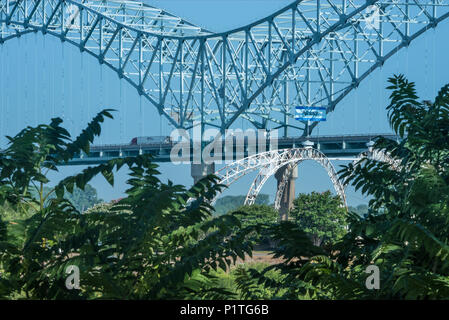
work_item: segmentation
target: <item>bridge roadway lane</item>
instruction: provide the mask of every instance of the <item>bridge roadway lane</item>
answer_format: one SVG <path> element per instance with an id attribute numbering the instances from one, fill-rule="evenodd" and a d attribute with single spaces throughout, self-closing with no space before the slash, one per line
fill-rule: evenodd
<path id="1" fill-rule="evenodd" d="M 332 160 L 352 160 L 360 154 L 368 149 L 367 143 L 374 140 L 379 136 L 395 140 L 400 139 L 396 135 L 390 134 L 372 134 L 370 135 L 353 135 L 331 136 L 296 137 L 278 138 L 278 149 L 297 148 L 302 147 L 302 143 L 308 140 L 314 142 L 314 147 L 322 152 Z M 89 154 L 84 154 L 78 155 L 66 165 L 90 165 L 103 163 L 114 158 L 121 157 L 136 156 L 140 154 L 152 154 L 156 162 L 170 162 L 170 152 L 176 142 L 170 143 L 160 143 L 136 145 L 128 144 L 104 145 L 92 146 Z M 234 146 L 234 160 L 238 155 L 240 159 L 248 156 L 247 147 L 245 142 L 244 149 L 244 154 L 237 154 L 236 151 L 238 146 Z M 267 142 L 266 150 L 269 150 L 269 143 Z M 191 146 L 191 153 L 193 156 L 193 149 Z"/>

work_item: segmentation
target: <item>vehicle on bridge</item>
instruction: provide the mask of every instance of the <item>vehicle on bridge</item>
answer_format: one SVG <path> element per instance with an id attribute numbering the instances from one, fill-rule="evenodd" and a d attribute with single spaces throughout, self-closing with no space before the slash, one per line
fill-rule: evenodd
<path id="1" fill-rule="evenodd" d="M 142 145 L 161 144 L 170 144 L 172 141 L 170 136 L 145 136 L 143 137 L 136 137 L 131 140 L 130 145 Z"/>

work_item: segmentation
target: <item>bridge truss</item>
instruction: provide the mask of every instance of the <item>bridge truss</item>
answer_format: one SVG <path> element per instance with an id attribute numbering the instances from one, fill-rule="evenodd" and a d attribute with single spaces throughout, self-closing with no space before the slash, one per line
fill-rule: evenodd
<path id="1" fill-rule="evenodd" d="M 253 204 L 266 181 L 280 169 L 286 166 L 289 167 L 285 171 L 276 195 L 275 208 L 279 210 L 280 204 L 280 200 L 283 193 L 292 169 L 303 161 L 310 160 L 316 161 L 325 168 L 334 186 L 336 192 L 340 197 L 343 203 L 346 205 L 346 198 L 343 185 L 339 181 L 336 171 L 329 159 L 319 150 L 312 148 L 293 148 L 291 149 L 277 150 L 261 153 L 235 162 L 223 168 L 216 172 L 221 184 L 229 186 L 247 174 L 258 170 L 259 171 L 250 188 L 245 200 L 245 204 L 249 205 Z"/>
<path id="2" fill-rule="evenodd" d="M 342 99 L 372 72 L 398 51 L 430 28 L 434 28 L 449 15 L 449 0 L 298 0 L 269 16 L 237 29 L 218 33 L 201 28 L 159 9 L 134 1 L 102 0 L 0 0 L 0 43 L 33 32 L 40 32 L 54 36 L 93 56 L 135 87 L 138 93 L 150 101 L 171 124 L 178 128 L 191 129 L 198 121 L 203 129 L 210 126 L 226 130 L 241 116 L 257 128 L 272 129 L 284 128 L 287 136 L 287 128 L 311 131 L 317 125 L 294 121 L 295 106 L 323 106 L 331 113 Z"/>

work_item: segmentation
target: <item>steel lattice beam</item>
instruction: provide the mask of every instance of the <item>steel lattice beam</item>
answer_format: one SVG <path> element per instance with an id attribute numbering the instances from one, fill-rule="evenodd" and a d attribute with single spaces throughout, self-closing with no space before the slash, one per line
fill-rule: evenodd
<path id="1" fill-rule="evenodd" d="M 291 120 L 294 116 L 294 105 L 325 106 L 330 113 L 342 99 L 372 72 L 403 47 L 407 46 L 416 38 L 449 16 L 449 0 L 391 0 L 345 1 L 299 0 L 263 19 L 228 32 L 216 33 L 203 29 L 156 8 L 135 1 L 63 0 L 0 0 L 0 43 L 33 31 L 38 31 L 55 36 L 92 55 L 136 88 L 137 92 L 147 99 L 177 128 L 191 129 L 195 120 L 201 121 L 202 127 L 211 126 L 226 130 L 241 116 L 258 128 L 272 129 L 292 127 L 304 131 L 306 124 Z"/>

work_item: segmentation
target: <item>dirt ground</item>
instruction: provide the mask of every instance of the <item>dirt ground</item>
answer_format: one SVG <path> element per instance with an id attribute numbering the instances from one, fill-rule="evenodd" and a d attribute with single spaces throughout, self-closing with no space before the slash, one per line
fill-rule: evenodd
<path id="1" fill-rule="evenodd" d="M 261 263 L 273 265 L 271 264 L 277 264 L 283 262 L 283 259 L 278 258 L 274 259 L 272 253 L 271 255 L 269 251 L 253 251 L 253 255 L 251 258 L 249 255 L 245 255 L 245 260 L 239 259 L 237 260 L 236 265 L 238 265 L 244 263 Z"/>

